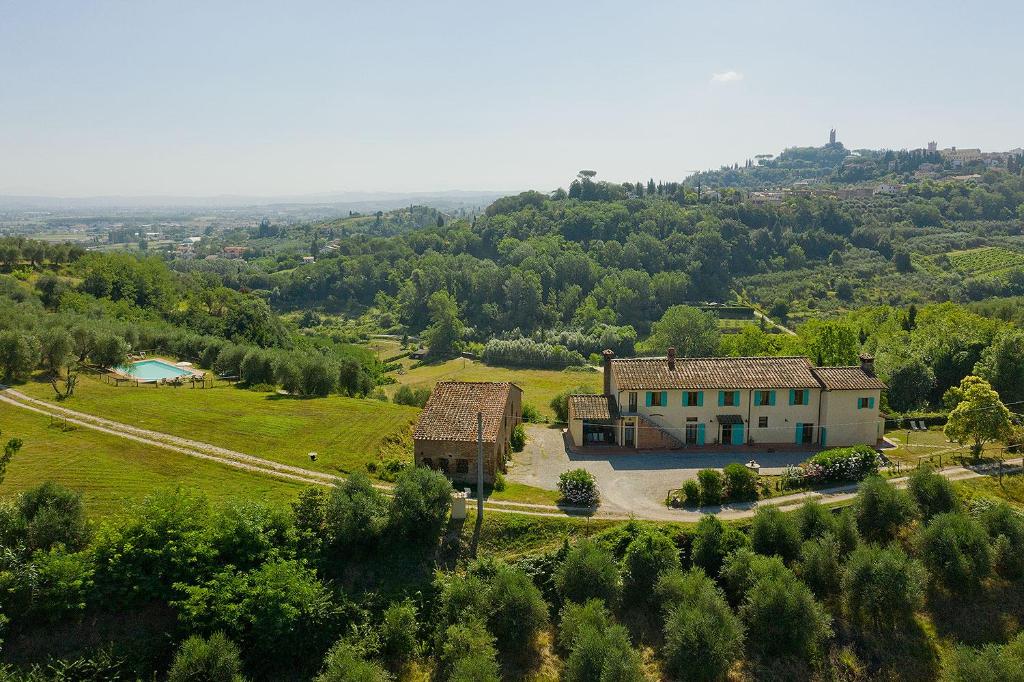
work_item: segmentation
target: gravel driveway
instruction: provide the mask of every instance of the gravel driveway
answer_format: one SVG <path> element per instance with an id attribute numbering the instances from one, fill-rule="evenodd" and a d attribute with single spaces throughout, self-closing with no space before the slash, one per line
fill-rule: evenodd
<path id="1" fill-rule="evenodd" d="M 555 490 L 560 473 L 575 468 L 583 468 L 594 474 L 602 495 L 602 510 L 642 514 L 665 511 L 664 501 L 668 490 L 681 487 L 683 482 L 696 477 L 698 470 L 705 468 L 721 468 L 732 462 L 745 463 L 753 458 L 762 465 L 761 473 L 767 475 L 779 473 L 786 467 L 803 461 L 810 453 L 798 451 L 768 453 L 750 448 L 739 449 L 736 453 L 720 452 L 697 453 L 691 452 L 639 452 L 627 454 L 583 455 L 567 452 L 563 430 L 536 425 L 527 425 L 528 442 L 523 452 L 514 455 L 509 470 L 508 479 L 540 488 Z"/>

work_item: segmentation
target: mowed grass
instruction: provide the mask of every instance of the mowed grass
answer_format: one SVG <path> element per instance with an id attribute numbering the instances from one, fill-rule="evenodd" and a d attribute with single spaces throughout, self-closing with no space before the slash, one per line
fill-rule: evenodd
<path id="1" fill-rule="evenodd" d="M 457 358 L 446 362 L 429 364 L 406 370 L 404 374 L 392 374 L 400 384 L 386 386 L 389 397 L 394 395 L 398 385 L 405 384 L 415 387 L 422 386 L 433 387 L 438 381 L 511 381 L 523 389 L 523 402 L 535 406 L 541 415 L 554 420 L 554 414 L 549 405 L 552 398 L 563 390 L 582 385 L 595 392 L 600 392 L 602 374 L 593 372 L 545 370 L 496 367 L 463 358 Z"/>
<path id="2" fill-rule="evenodd" d="M 366 463 L 380 461 L 382 448 L 387 448 L 389 455 L 406 452 L 411 462 L 411 447 L 400 446 L 401 440 L 407 440 L 420 409 L 373 400 L 333 396 L 316 399 L 301 399 L 225 386 L 208 389 L 112 386 L 93 376 L 82 376 L 73 396 L 60 404 L 65 407 L 140 427 L 204 442 L 284 463 L 332 473 L 364 472 Z M 16 388 L 27 394 L 53 402 L 54 395 L 49 383 L 30 382 Z M 310 462 L 308 452 L 318 452 L 317 461 Z"/>
<path id="3" fill-rule="evenodd" d="M 244 471 L 81 427 L 66 429 L 42 415 L 0 402 L 0 428 L 3 441 L 14 437 L 23 439 L 24 446 L 9 465 L 6 478 L 0 486 L 0 497 L 9 498 L 48 479 L 82 493 L 88 514 L 94 518 L 122 512 L 129 503 L 140 500 L 155 490 L 179 486 L 200 489 L 213 503 L 241 499 L 283 504 L 293 501 L 304 485 Z"/>

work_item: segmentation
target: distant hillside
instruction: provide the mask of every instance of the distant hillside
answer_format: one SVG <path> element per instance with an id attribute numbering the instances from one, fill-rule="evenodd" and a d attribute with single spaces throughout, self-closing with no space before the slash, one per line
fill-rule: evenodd
<path id="1" fill-rule="evenodd" d="M 939 152 L 877 150 L 863 149 L 851 151 L 846 149 L 840 141 L 819 147 L 789 147 L 778 155 L 759 155 L 742 165 L 724 166 L 720 169 L 696 173 L 687 178 L 684 184 L 690 187 L 700 185 L 716 188 L 738 188 L 754 190 L 793 185 L 801 181 L 812 183 L 853 183 L 879 179 L 892 174 L 911 173 L 925 163 L 944 164 Z"/>

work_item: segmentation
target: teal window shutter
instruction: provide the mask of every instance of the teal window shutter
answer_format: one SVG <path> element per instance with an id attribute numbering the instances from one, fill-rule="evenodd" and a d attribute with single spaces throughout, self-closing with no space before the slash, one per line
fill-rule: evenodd
<path id="1" fill-rule="evenodd" d="M 874 397 L 870 397 L 868 403 L 869 410 L 870 409 L 874 409 L 875 405 L 875 399 Z"/>
<path id="2" fill-rule="evenodd" d="M 698 392 L 697 397 L 697 406 L 703 406 L 703 398 L 704 394 L 702 390 L 701 392 Z"/>
<path id="3" fill-rule="evenodd" d="M 705 445 L 705 424 L 702 423 L 697 425 L 697 445 Z"/>
<path id="4" fill-rule="evenodd" d="M 800 444 L 802 440 L 803 423 L 796 423 L 795 439 L 795 443 Z"/>
<path id="5" fill-rule="evenodd" d="M 649 391 L 647 392 L 646 393 L 646 406 L 649 407 L 652 405 L 653 397 L 653 393 Z"/>
<path id="6" fill-rule="evenodd" d="M 734 396 L 733 405 L 737 407 L 741 406 L 740 405 L 740 391 L 734 391 Z"/>
<path id="7" fill-rule="evenodd" d="M 791 406 L 796 404 L 796 390 L 794 389 L 790 389 L 789 396 L 789 405 L 792 405 Z"/>
<path id="8" fill-rule="evenodd" d="M 719 391 L 718 398 L 718 403 L 719 407 L 724 406 L 725 398 L 725 392 L 723 391 Z"/>
<path id="9" fill-rule="evenodd" d="M 754 405 L 756 406 L 760 406 L 761 404 L 761 392 L 759 391 L 755 391 L 754 394 Z"/>
<path id="10" fill-rule="evenodd" d="M 732 445 L 742 445 L 744 441 L 744 427 L 741 423 L 733 426 L 732 435 Z"/>
<path id="11" fill-rule="evenodd" d="M 820 431 L 820 444 L 822 447 L 826 447 L 826 428 L 821 426 Z"/>
<path id="12" fill-rule="evenodd" d="M 667 391 L 662 391 L 661 394 L 661 400 L 660 402 L 661 406 L 666 406 L 668 405 L 667 398 Z"/>
<path id="13" fill-rule="evenodd" d="M 773 407 L 776 403 L 776 391 L 772 390 L 771 392 L 770 390 L 769 401 L 769 405 Z"/>

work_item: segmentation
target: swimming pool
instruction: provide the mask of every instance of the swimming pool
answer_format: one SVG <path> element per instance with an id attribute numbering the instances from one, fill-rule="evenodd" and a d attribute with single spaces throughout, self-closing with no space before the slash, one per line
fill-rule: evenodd
<path id="1" fill-rule="evenodd" d="M 126 367 L 117 367 L 119 371 L 140 381 L 156 381 L 178 377 L 189 376 L 194 373 L 160 360 L 144 360 L 132 363 Z"/>

